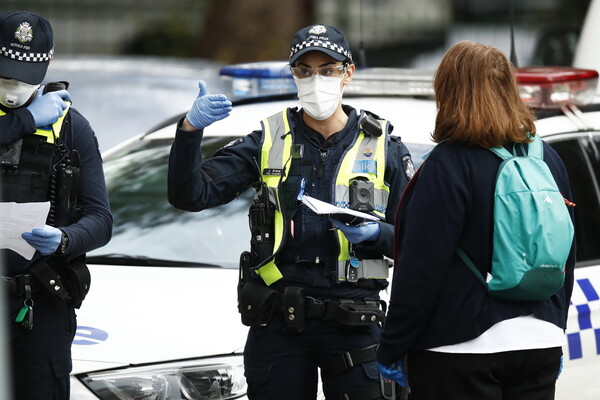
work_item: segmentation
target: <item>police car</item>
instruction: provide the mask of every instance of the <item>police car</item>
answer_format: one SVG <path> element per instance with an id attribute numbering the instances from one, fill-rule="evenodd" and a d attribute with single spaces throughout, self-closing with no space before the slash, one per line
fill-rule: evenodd
<path id="1" fill-rule="evenodd" d="M 92 274 L 92 289 L 78 313 L 78 329 L 73 345 L 72 399 L 245 399 L 242 355 L 247 329 L 241 324 L 236 302 L 239 256 L 250 244 L 247 215 L 253 193 L 249 190 L 227 205 L 197 213 L 182 212 L 170 206 L 166 197 L 168 157 L 178 115 L 153 131 L 132 138 L 104 153 L 106 179 L 115 222 L 113 238 L 108 245 L 89 254 L 88 260 Z M 596 378 L 600 372 L 600 143 L 600 97 L 595 96 L 598 74 L 592 70 L 531 68 L 520 70 L 520 77 L 523 99 L 538 110 L 538 132 L 562 157 L 570 176 L 576 209 L 576 227 L 578 263 L 564 351 L 565 365 L 557 387 L 557 399 L 600 399 L 600 384 Z M 397 134 L 409 148 L 417 167 L 423 154 L 433 147 L 429 134 L 433 131 L 436 110 L 432 89 L 432 72 L 389 68 L 358 69 L 352 84 L 345 91 L 344 103 L 373 112 L 392 121 Z M 223 88 L 235 103 L 230 117 L 206 128 L 201 151 L 206 158 L 226 144 L 260 127 L 260 119 L 297 104 L 294 84 L 284 62 L 232 65 L 222 69 Z"/>

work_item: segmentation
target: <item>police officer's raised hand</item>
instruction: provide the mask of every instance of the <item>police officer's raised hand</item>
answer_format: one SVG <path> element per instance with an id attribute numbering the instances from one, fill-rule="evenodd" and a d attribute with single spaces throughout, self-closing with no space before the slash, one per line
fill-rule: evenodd
<path id="1" fill-rule="evenodd" d="M 207 94 L 207 87 L 205 81 L 199 81 L 199 93 L 184 121 L 182 126 L 185 130 L 186 122 L 196 129 L 203 129 L 217 121 L 226 118 L 230 113 L 232 109 L 232 104 L 224 94 Z"/>
<path id="2" fill-rule="evenodd" d="M 358 225 L 348 225 L 345 223 L 337 220 L 333 218 L 330 218 L 333 227 L 342 231 L 346 237 L 348 241 L 354 244 L 366 241 L 374 240 L 379 236 L 381 229 L 377 222 L 369 222 Z"/>
<path id="3" fill-rule="evenodd" d="M 377 367 L 381 375 L 386 379 L 394 381 L 403 387 L 406 385 L 406 376 L 404 370 L 404 363 L 402 359 L 390 365 L 384 365 L 376 362 Z"/>
<path id="4" fill-rule="evenodd" d="M 33 116 L 36 128 L 51 125 L 57 121 L 67 107 L 67 101 L 71 102 L 71 97 L 67 90 L 62 90 L 50 92 L 42 95 L 41 90 L 38 90 L 38 92 L 31 103 L 27 108 Z"/>
<path id="5" fill-rule="evenodd" d="M 54 227 L 45 224 L 44 228 L 38 228 L 34 229 L 30 232 L 25 232 L 20 236 L 43 255 L 49 255 L 55 252 L 61 242 L 62 236 L 62 231 Z"/>

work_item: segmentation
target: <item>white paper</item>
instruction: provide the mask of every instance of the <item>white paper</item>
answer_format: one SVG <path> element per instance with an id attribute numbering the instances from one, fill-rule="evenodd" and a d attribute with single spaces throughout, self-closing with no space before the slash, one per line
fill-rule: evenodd
<path id="1" fill-rule="evenodd" d="M 50 202 L 14 203 L 16 202 L 0 202 L 0 234 L 0 248 L 5 248 L 13 250 L 29 261 L 35 253 L 35 248 L 28 244 L 21 236 L 22 233 L 30 231 L 35 228 L 44 228 L 50 207 Z"/>
<path id="2" fill-rule="evenodd" d="M 381 219 L 376 216 L 365 213 L 347 208 L 342 208 L 322 201 L 311 197 L 307 195 L 302 195 L 302 202 L 317 214 L 336 215 L 348 215 L 367 220 L 377 221 Z"/>

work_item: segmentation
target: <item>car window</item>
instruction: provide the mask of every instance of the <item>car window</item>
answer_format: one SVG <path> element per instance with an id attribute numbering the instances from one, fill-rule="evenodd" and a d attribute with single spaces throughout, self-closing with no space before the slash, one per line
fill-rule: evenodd
<path id="1" fill-rule="evenodd" d="M 114 222 L 112 239 L 107 245 L 88 254 L 91 258 L 104 255 L 116 255 L 126 258 L 145 258 L 183 262 L 213 264 L 228 268 L 237 268 L 240 254 L 245 250 L 249 250 L 250 236 L 248 225 L 248 210 L 255 191 L 250 189 L 228 204 L 198 212 L 188 212 L 175 209 L 167 201 L 167 173 L 171 139 L 149 141 L 142 146 L 113 155 L 105 161 L 104 169 Z M 207 158 L 231 141 L 232 137 L 205 137 L 202 144 L 202 157 Z M 422 161 L 422 154 L 432 149 L 431 145 L 407 144 L 417 168 Z"/>
<path id="2" fill-rule="evenodd" d="M 600 152 L 600 135 L 551 142 L 552 146 L 562 158 L 568 173 L 575 206 L 575 229 L 578 266 L 597 264 L 600 257 L 600 246 L 598 246 L 597 239 L 600 235 Z"/>
<path id="3" fill-rule="evenodd" d="M 226 205 L 196 213 L 177 210 L 167 202 L 167 176 L 168 162 L 171 140 L 155 140 L 128 153 L 118 154 L 106 161 L 104 166 L 107 185 L 114 222 L 112 239 L 107 245 L 88 254 L 92 256 L 115 254 L 132 257 L 144 257 L 182 262 L 214 264 L 227 268 L 237 268 L 241 251 L 249 249 L 248 209 L 253 197 L 253 189 L 248 191 Z M 220 137 L 203 139 L 202 151 L 204 157 L 208 157 L 232 139 Z"/>

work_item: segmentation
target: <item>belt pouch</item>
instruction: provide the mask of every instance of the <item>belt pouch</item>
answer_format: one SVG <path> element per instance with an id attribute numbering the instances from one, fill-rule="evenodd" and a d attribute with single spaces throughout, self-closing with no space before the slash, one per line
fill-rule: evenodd
<path id="1" fill-rule="evenodd" d="M 31 269 L 31 273 L 38 281 L 43 289 L 43 292 L 49 300 L 57 304 L 61 304 L 69 299 L 69 294 L 64 286 L 60 276 L 59 276 L 54 269 L 50 267 L 47 263 L 42 262 L 37 264 Z"/>
<path id="2" fill-rule="evenodd" d="M 269 322 L 277 306 L 277 302 L 279 293 L 275 290 L 268 287 L 262 283 L 256 280 L 250 280 L 241 287 L 238 293 L 238 309 L 241 315 L 242 323 L 247 326 L 255 327 L 266 326 Z"/>
<path id="3" fill-rule="evenodd" d="M 303 294 L 303 289 L 296 287 L 286 287 L 282 296 L 282 308 L 286 323 L 285 331 L 292 332 L 302 332 L 305 328 L 305 313 L 306 309 L 305 302 L 305 297 Z"/>
<path id="4" fill-rule="evenodd" d="M 340 308 L 336 317 L 337 322 L 344 325 L 355 326 L 365 326 L 377 323 L 383 322 L 385 314 L 379 307 L 378 303 L 374 301 L 363 304 L 357 304 L 353 302 L 345 302 L 341 300 Z"/>
<path id="5" fill-rule="evenodd" d="M 63 283 L 70 295 L 72 304 L 74 308 L 80 308 L 81 305 L 86 296 L 89 291 L 91 282 L 91 275 L 85 261 L 85 256 L 82 256 L 70 261 L 62 270 L 61 275 Z"/>

